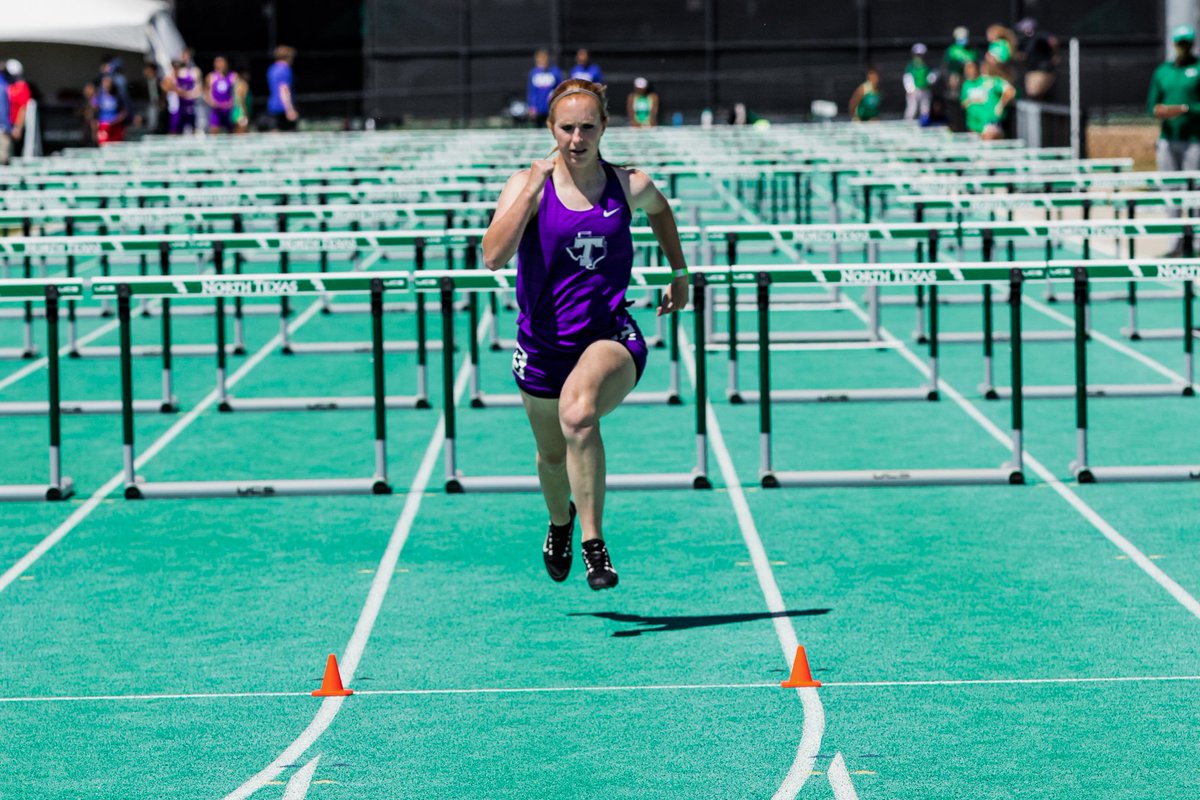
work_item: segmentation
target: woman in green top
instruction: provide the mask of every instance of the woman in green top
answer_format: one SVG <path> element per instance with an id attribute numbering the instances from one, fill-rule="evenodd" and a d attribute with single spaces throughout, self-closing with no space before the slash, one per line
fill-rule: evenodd
<path id="1" fill-rule="evenodd" d="M 878 70 L 873 66 L 868 66 L 867 71 L 867 80 L 858 87 L 850 99 L 849 104 L 849 112 L 853 121 L 864 122 L 874 120 L 878 118 L 881 100 L 879 89 L 880 80 Z"/>
<path id="2" fill-rule="evenodd" d="M 978 66 L 973 62 L 969 62 L 965 67 L 962 88 L 961 103 L 964 110 L 967 130 L 977 133 L 985 140 L 1003 139 L 1004 135 L 1001 124 L 1007 106 L 1016 96 L 1016 89 L 997 73 L 996 69 L 990 65 L 985 65 L 985 74 L 980 76 Z"/>
<path id="3" fill-rule="evenodd" d="M 632 127 L 656 127 L 659 107 L 658 93 L 651 91 L 648 80 L 643 77 L 637 77 L 634 82 L 634 90 L 627 98 L 627 114 Z"/>

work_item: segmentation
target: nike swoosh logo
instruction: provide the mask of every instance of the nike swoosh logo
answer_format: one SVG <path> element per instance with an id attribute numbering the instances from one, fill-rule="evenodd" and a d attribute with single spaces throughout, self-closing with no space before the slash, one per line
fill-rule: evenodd
<path id="1" fill-rule="evenodd" d="M 602 212 L 603 216 L 606 218 L 610 217 L 614 214 L 618 213 L 620 210 L 619 208 L 615 208 L 610 210 Z"/>

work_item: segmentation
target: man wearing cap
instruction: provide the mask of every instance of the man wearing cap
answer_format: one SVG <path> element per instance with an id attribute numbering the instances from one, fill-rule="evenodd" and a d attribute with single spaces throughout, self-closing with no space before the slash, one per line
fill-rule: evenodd
<path id="1" fill-rule="evenodd" d="M 903 83 L 906 94 L 906 108 L 904 118 L 910 120 L 920 118 L 923 125 L 928 120 L 931 102 L 930 79 L 929 68 L 924 59 L 928 48 L 922 43 L 916 43 L 911 48 L 912 58 L 906 67 L 903 77 Z"/>
<path id="2" fill-rule="evenodd" d="M 1162 63 L 1153 74 L 1148 97 L 1148 110 L 1161 124 L 1160 138 L 1157 144 L 1157 163 L 1159 170 L 1167 171 L 1200 169 L 1200 67 L 1192 50 L 1196 32 L 1190 25 L 1180 25 L 1171 32 L 1177 57 L 1173 60 Z"/>
<path id="3" fill-rule="evenodd" d="M 1179 25 L 1171 32 L 1176 56 L 1174 60 L 1162 63 L 1153 74 L 1148 97 L 1148 111 L 1162 123 L 1156 153 L 1157 166 L 1160 171 L 1194 171 L 1200 169 L 1200 65 L 1192 51 L 1195 35 L 1194 29 L 1188 25 Z M 1172 253 L 1178 255 L 1181 250 L 1181 242 L 1177 242 Z"/>

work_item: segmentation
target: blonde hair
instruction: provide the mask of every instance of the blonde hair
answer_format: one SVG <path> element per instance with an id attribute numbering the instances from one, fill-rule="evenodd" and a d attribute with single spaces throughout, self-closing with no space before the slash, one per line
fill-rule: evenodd
<path id="1" fill-rule="evenodd" d="M 553 91 L 549 99 L 549 120 L 553 122 L 555 105 L 560 100 L 568 95 L 581 94 L 589 96 L 596 100 L 599 107 L 601 120 L 604 124 L 608 123 L 609 118 L 606 86 L 583 79 L 569 79 L 560 83 Z"/>

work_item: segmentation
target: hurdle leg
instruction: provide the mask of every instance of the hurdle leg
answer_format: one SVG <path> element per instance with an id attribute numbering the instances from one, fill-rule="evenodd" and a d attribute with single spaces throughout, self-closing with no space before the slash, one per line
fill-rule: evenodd
<path id="1" fill-rule="evenodd" d="M 424 296 L 417 292 L 415 308 L 417 360 L 416 373 L 417 392 L 416 397 L 416 408 L 429 408 L 427 380 L 428 380 L 427 369 L 428 352 L 427 341 L 427 325 Z M 425 243 L 422 238 L 415 241 L 415 249 L 414 272 L 423 270 L 425 261 Z"/>
<path id="2" fill-rule="evenodd" d="M 216 388 L 218 396 L 218 409 L 222 412 L 232 412 L 227 386 L 226 375 L 227 364 L 224 298 L 219 297 L 215 299 L 216 351 Z M 223 247 L 221 241 L 214 244 L 213 255 L 214 263 L 218 275 L 223 271 Z"/>
<path id="3" fill-rule="evenodd" d="M 770 347 L 760 344 L 758 355 L 759 377 L 760 463 L 760 483 L 765 488 L 779 488 L 779 483 L 773 471 L 771 445 Z M 758 333 L 760 343 L 769 342 L 769 275 L 761 271 L 757 277 L 757 295 Z"/>
<path id="4" fill-rule="evenodd" d="M 1074 352 L 1075 360 L 1076 438 L 1076 457 L 1069 467 L 1080 483 L 1091 483 L 1095 480 L 1088 466 L 1087 442 L 1087 387 L 1086 330 L 1085 313 L 1087 289 L 1087 273 L 1085 267 L 1076 267 L 1074 282 L 1075 326 Z"/>
<path id="5" fill-rule="evenodd" d="M 456 461 L 455 443 L 456 439 L 456 418 L 454 384 L 455 380 L 453 365 L 454 352 L 453 281 L 446 277 L 441 280 L 440 295 L 441 305 L 443 349 L 442 356 L 444 419 L 445 440 L 444 445 L 445 481 L 445 489 L 447 493 L 463 493 L 463 487 L 459 479 Z"/>
<path id="6" fill-rule="evenodd" d="M 33 359 L 37 354 L 37 349 L 34 340 L 33 322 L 34 318 L 33 304 L 25 301 L 23 311 L 24 316 L 23 323 L 23 336 L 22 359 Z M 32 259 L 27 255 L 24 259 L 24 276 L 27 280 L 32 278 Z M 43 308 L 47 321 L 51 316 L 51 311 L 48 306 Z M 54 305 L 54 315 L 57 316 L 58 303 L 56 298 Z"/>
<path id="7" fill-rule="evenodd" d="M 707 380 L 707 362 L 705 320 L 705 306 L 709 303 L 706 295 L 707 281 L 703 274 L 696 274 L 694 285 L 694 357 L 696 376 L 695 388 L 696 428 L 696 463 L 694 474 L 693 487 L 699 489 L 709 489 L 713 486 L 708 478 L 707 417 L 708 403 Z"/>
<path id="8" fill-rule="evenodd" d="M 938 354 L 939 349 L 938 330 L 938 288 L 937 284 L 930 284 L 929 289 L 930 304 L 929 315 L 929 381 L 927 397 L 930 401 L 939 399 L 939 390 L 938 386 L 939 378 Z"/>
<path id="9" fill-rule="evenodd" d="M 47 324 L 47 354 L 49 445 L 49 483 L 45 497 L 49 500 L 58 500 L 68 498 L 73 492 L 73 484 L 71 479 L 62 477 L 61 456 L 61 402 L 58 317 L 59 291 L 54 285 L 48 285 L 45 294 L 45 309 Z"/>
<path id="10" fill-rule="evenodd" d="M 233 353 L 239 355 L 246 354 L 244 315 L 244 300 L 238 296 L 234 301 L 234 332 Z M 245 257 L 240 251 L 234 253 L 234 274 L 242 274 Z M 243 217 L 239 214 L 234 217 L 233 223 L 234 233 L 244 233 Z"/>
<path id="11" fill-rule="evenodd" d="M 680 386 L 681 370 L 680 357 L 679 312 L 670 314 L 670 372 L 668 398 L 668 405 L 682 405 Z"/>
<path id="12" fill-rule="evenodd" d="M 1186 381 L 1186 385 L 1182 393 L 1186 396 L 1195 396 L 1194 379 L 1194 341 L 1195 337 L 1193 304 L 1194 294 L 1194 282 L 1186 279 L 1183 286 L 1184 355 L 1184 374 Z"/>
<path id="13" fill-rule="evenodd" d="M 738 370 L 738 331 L 737 292 L 731 280 L 727 290 L 728 334 L 727 362 L 728 384 L 726 391 L 727 398 L 731 404 L 742 404 L 744 400 L 740 393 Z M 729 233 L 727 237 L 727 263 L 731 270 L 737 264 L 737 240 L 735 234 Z M 760 347 L 769 346 L 769 343 L 759 342 Z"/>
<path id="14" fill-rule="evenodd" d="M 131 290 L 127 283 L 117 286 L 118 294 L 118 305 L 122 423 L 122 445 L 124 480 L 125 484 L 124 494 L 127 499 L 141 499 L 141 494 L 137 487 L 134 453 L 134 413 L 132 379 L 132 350 L 131 345 L 130 302 Z"/>
<path id="15" fill-rule="evenodd" d="M 372 325 L 373 373 L 373 385 L 374 395 L 373 402 L 375 433 L 375 470 L 372 494 L 392 494 L 388 480 L 386 440 L 386 399 L 385 376 L 385 353 L 383 337 L 383 286 L 381 278 L 374 278 L 371 282 L 370 297 Z"/>
<path id="16" fill-rule="evenodd" d="M 1009 301 L 1011 315 L 1010 322 L 1010 341 L 1012 400 L 1012 430 L 1011 437 L 1013 449 L 1012 460 L 1004 466 L 1012 470 L 1009 483 L 1024 484 L 1023 467 L 1023 346 L 1021 334 L 1022 326 L 1021 288 L 1023 277 L 1019 270 L 1013 269 L 1010 274 Z"/>

